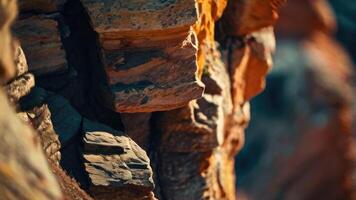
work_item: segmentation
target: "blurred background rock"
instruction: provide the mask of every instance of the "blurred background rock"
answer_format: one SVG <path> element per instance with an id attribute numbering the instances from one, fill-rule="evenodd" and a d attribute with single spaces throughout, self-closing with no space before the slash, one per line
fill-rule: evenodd
<path id="1" fill-rule="evenodd" d="M 238 154 L 236 166 L 238 195 L 240 199 L 287 200 L 313 200 L 318 199 L 329 200 L 354 199 L 355 181 L 354 175 L 355 145 L 352 134 L 355 130 L 354 116 L 355 111 L 354 84 L 355 80 L 354 75 L 355 68 L 351 62 L 356 60 L 356 2 L 343 0 L 333 0 L 329 2 L 320 0 L 289 0 L 287 4 L 281 11 L 281 16 L 276 28 L 277 44 L 273 69 L 267 79 L 267 86 L 265 91 L 251 102 L 251 122 L 246 134 L 246 144 L 242 151 Z"/>

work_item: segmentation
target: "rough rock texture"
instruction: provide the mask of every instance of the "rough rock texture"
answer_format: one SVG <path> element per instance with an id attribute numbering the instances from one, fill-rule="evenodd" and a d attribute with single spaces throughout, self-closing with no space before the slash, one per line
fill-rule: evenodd
<path id="1" fill-rule="evenodd" d="M 96 199 L 173 199 L 186 200 L 207 199 L 236 200 L 234 165 L 234 156 L 242 148 L 244 141 L 244 130 L 249 121 L 249 100 L 264 89 L 264 77 L 272 65 L 271 56 L 274 50 L 274 39 L 272 26 L 277 17 L 277 10 L 282 1 L 275 1 L 207 0 L 170 0 L 166 1 L 150 0 L 81 0 L 55 1 L 40 0 L 36 1 L 20 1 L 21 15 L 14 29 L 27 56 L 29 73 L 23 70 L 8 85 L 14 103 L 18 102 L 17 109 L 22 112 L 18 115 L 25 121 L 34 123 L 34 127 L 38 129 L 49 158 L 58 158 L 58 147 L 61 153 L 60 166 Z M 70 180 L 67 187 L 62 186 L 68 179 L 58 166 L 54 164 L 53 169 L 60 179 L 62 189 L 69 199 L 87 198 L 76 186 L 72 189 Z M 20 79 L 35 74 L 36 87 Z M 10 87 L 17 81 L 28 88 L 18 91 Z M 77 196 L 70 191 L 78 192 Z"/>
<path id="2" fill-rule="evenodd" d="M 36 75 L 50 74 L 51 73 L 60 72 L 67 69 L 67 65 L 66 56 L 64 50 L 63 50 L 58 28 L 57 29 L 58 24 L 55 20 L 42 17 L 34 16 L 22 19 L 16 22 L 14 27 L 14 31 L 21 42 L 22 47 L 25 53 L 29 67 L 30 72 Z"/>
<path id="3" fill-rule="evenodd" d="M 197 12 L 193 0 L 159 2 L 154 0 L 150 1 L 97 1 L 81 0 L 88 13 L 94 30 L 98 33 L 103 54 L 104 66 L 108 87 L 101 88 L 104 102 L 108 107 L 114 107 L 117 112 L 148 112 L 173 109 L 186 105 L 189 101 L 201 97 L 203 90 L 203 86 L 197 78 L 195 73 L 197 69 L 196 60 L 196 37 L 189 27 L 197 21 Z"/>
<path id="4" fill-rule="evenodd" d="M 141 149 L 136 143 L 119 131 L 114 130 L 104 125 L 86 120 L 83 121 L 84 143 L 84 165 L 92 184 L 89 189 L 91 194 L 97 199 L 154 199 L 152 192 L 154 186 L 152 178 L 152 171 L 149 163 L 149 159 L 144 150 Z"/>
<path id="5" fill-rule="evenodd" d="M 238 186 L 241 199 L 354 199 L 353 193 L 354 187 L 351 181 L 352 159 L 351 155 L 352 113 L 353 90 L 351 81 L 353 77 L 351 61 L 346 52 L 334 39 L 330 33 L 334 28 L 334 20 L 331 14 L 331 10 L 326 1 L 289 1 L 286 7 L 282 9 L 280 25 L 277 25 L 277 34 L 281 36 L 277 43 L 276 64 L 269 79 L 267 90 L 261 97 L 252 103 L 252 119 L 253 125 L 248 132 L 246 147 L 238 157 L 237 169 L 240 179 Z"/>

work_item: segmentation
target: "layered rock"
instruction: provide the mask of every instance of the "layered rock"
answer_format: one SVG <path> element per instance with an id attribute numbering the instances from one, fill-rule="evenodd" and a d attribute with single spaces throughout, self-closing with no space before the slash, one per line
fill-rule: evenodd
<path id="1" fill-rule="evenodd" d="M 63 50 L 60 35 L 58 28 L 58 24 L 55 20 L 48 18 L 36 16 L 31 16 L 17 21 L 14 27 L 14 31 L 16 35 L 19 39 L 26 55 L 29 67 L 30 72 L 37 76 L 48 74 L 63 72 L 67 69 L 67 64 L 65 51 Z"/>
<path id="2" fill-rule="evenodd" d="M 84 160 L 85 168 L 89 176 L 92 185 L 89 189 L 92 195 L 97 199 L 155 199 L 152 192 L 154 186 L 152 178 L 152 171 L 149 163 L 149 159 L 144 151 L 135 143 L 129 138 L 125 136 L 122 132 L 114 130 L 104 125 L 86 120 L 83 121 L 84 141 Z"/>
<path id="3" fill-rule="evenodd" d="M 234 157 L 244 143 L 244 130 L 249 120 L 249 100 L 264 88 L 264 77 L 271 66 L 271 54 L 274 49 L 273 25 L 280 1 L 257 2 L 216 0 L 202 1 L 185 0 L 177 1 L 138 0 L 130 1 L 71 0 L 61 9 L 61 1 L 41 1 L 21 1 L 22 15 L 15 29 L 28 56 L 29 70 L 34 73 L 42 89 L 36 87 L 27 95 L 28 99 L 20 100 L 20 109 L 28 108 L 46 122 L 48 118 L 47 105 L 52 115 L 52 122 L 62 147 L 62 165 L 95 199 L 152 199 L 156 197 L 160 199 L 235 199 Z M 215 32 L 218 32 L 220 45 L 215 42 Z M 217 28 L 214 23 L 222 17 Z M 38 122 L 38 127 L 45 126 Z M 154 191 L 153 178 L 156 186 Z"/>
<path id="4" fill-rule="evenodd" d="M 160 2 L 154 1 L 138 1 L 132 2 L 110 1 L 105 2 L 82 0 L 83 5 L 87 10 L 94 30 L 98 33 L 103 54 L 103 58 L 108 87 L 102 87 L 102 98 L 108 107 L 112 107 L 118 112 L 146 112 L 168 110 L 184 106 L 190 101 L 201 97 L 203 90 L 203 86 L 196 76 L 197 67 L 196 62 L 196 37 L 190 28 L 197 20 L 197 12 L 193 0 Z"/>
<path id="5" fill-rule="evenodd" d="M 40 140 L 42 146 L 46 153 L 47 157 L 53 161 L 54 163 L 58 163 L 60 159 L 60 154 L 59 150 L 61 145 L 58 139 L 58 136 L 53 129 L 53 125 L 50 118 L 51 114 L 47 106 L 43 104 L 44 96 L 40 96 L 44 94 L 38 94 L 34 88 L 35 82 L 33 74 L 27 72 L 28 68 L 26 58 L 20 46 L 15 43 L 14 49 L 16 73 L 18 76 L 8 83 L 4 88 L 10 101 L 17 106 L 19 112 L 18 116 L 26 123 L 30 125 L 36 130 L 39 135 Z"/>

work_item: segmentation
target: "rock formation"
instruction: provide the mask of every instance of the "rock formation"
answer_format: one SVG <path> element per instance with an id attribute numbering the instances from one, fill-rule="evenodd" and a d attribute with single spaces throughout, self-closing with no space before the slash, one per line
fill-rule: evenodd
<path id="1" fill-rule="evenodd" d="M 0 135 L 1 139 L 0 156 L 0 193 L 2 199 L 61 199 L 62 195 L 59 189 L 59 186 L 50 170 L 42 151 L 42 149 L 38 139 L 35 135 L 34 131 L 24 124 L 16 115 L 14 111 L 10 106 L 10 103 L 5 94 L 2 88 L 0 94 L 0 107 L 1 111 L 0 116 Z M 13 44 L 13 40 L 10 33 L 10 27 L 17 13 L 16 1 L 8 0 L 0 1 L 0 44 L 1 48 L 0 53 L 0 80 L 3 83 L 26 71 L 26 65 L 21 55 L 21 51 L 15 50 Z M 14 85 L 6 89 L 12 95 L 11 98 L 13 100 L 27 93 L 33 84 L 31 75 L 11 81 Z M 23 82 L 24 87 L 18 88 L 13 88 Z M 16 70 L 14 59 L 16 55 L 16 65 L 21 67 Z"/>
<path id="2" fill-rule="evenodd" d="M 244 0 L 182 0 L 178 1 L 136 0 L 132 1 L 114 0 L 54 0 L 19 0 L 20 15 L 13 29 L 23 49 L 16 47 L 16 56 L 6 55 L 17 60 L 17 75 L 4 86 L 22 120 L 30 124 L 36 130 L 53 172 L 57 175 L 64 196 L 68 199 L 91 199 L 76 183 L 95 199 L 177 199 L 181 200 L 212 199 L 236 200 L 234 166 L 234 157 L 244 144 L 244 131 L 250 119 L 249 101 L 265 88 L 264 78 L 272 66 L 272 54 L 275 47 L 273 26 L 278 16 L 278 9 L 284 1 L 278 0 L 248 1 Z"/>

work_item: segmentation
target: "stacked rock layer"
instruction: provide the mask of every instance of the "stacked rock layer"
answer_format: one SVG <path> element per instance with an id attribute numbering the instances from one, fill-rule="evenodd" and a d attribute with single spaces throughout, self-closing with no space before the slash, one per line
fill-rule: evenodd
<path id="1" fill-rule="evenodd" d="M 62 192 L 67 199 L 91 199 L 68 176 L 72 177 L 93 199 L 140 199 L 144 200 L 163 199 L 191 200 L 202 199 L 236 200 L 234 158 L 244 143 L 244 131 L 250 119 L 249 100 L 265 88 L 264 78 L 272 65 L 272 56 L 275 46 L 273 26 L 278 16 L 278 9 L 284 1 L 278 0 L 248 1 L 244 0 L 170 0 L 166 1 L 150 0 L 67 0 L 39 0 L 33 1 L 19 0 L 20 15 L 13 28 L 22 48 L 16 47 L 17 74 L 4 87 L 24 122 L 30 123 L 37 132 L 53 171 L 57 176 Z"/>

